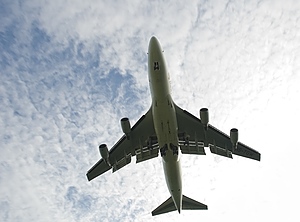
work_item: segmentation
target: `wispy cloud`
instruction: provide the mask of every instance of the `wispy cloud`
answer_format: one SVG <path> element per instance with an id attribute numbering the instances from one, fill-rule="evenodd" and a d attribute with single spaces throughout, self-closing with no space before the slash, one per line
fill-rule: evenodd
<path id="1" fill-rule="evenodd" d="M 192 221 L 214 221 L 222 219 L 231 221 L 268 219 L 276 212 L 275 218 L 293 217 L 300 218 L 295 212 L 299 183 L 295 175 L 298 168 L 299 143 L 297 139 L 297 124 L 299 120 L 299 82 L 300 62 L 299 3 L 295 1 L 266 1 L 245 2 L 235 1 L 192 1 L 188 3 L 177 1 L 91 1 L 87 2 L 77 1 L 7 1 L 0 3 L 0 184 L 0 221 L 160 221 L 165 220 L 182 221 L 183 217 Z M 119 119 L 128 115 L 133 125 L 151 104 L 147 75 L 147 49 L 150 36 L 155 35 L 160 39 L 168 62 L 174 101 L 197 116 L 200 107 L 207 106 L 210 110 L 210 123 L 226 132 L 232 127 L 240 127 L 240 140 L 262 152 L 262 163 L 256 163 L 236 157 L 233 161 L 213 156 L 207 152 L 205 157 L 182 156 L 182 162 L 185 194 L 210 205 L 207 212 L 184 212 L 180 215 L 173 213 L 152 218 L 150 212 L 169 197 L 159 158 L 137 165 L 133 163 L 114 174 L 108 173 L 91 182 L 86 181 L 85 173 L 100 157 L 97 145 L 105 141 L 110 148 L 122 135 Z"/>

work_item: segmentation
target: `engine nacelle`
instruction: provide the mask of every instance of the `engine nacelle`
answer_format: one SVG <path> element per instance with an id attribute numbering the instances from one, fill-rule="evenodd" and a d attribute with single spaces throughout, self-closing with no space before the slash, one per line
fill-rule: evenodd
<path id="1" fill-rule="evenodd" d="M 108 149 L 106 144 L 101 144 L 99 147 L 100 154 L 101 156 L 108 165 L 111 166 L 109 159 L 109 154 Z"/>
<path id="2" fill-rule="evenodd" d="M 125 134 L 127 139 L 129 139 L 130 131 L 131 133 L 131 128 L 130 123 L 128 118 L 122 118 L 121 121 L 121 125 L 123 133 Z"/>
<path id="3" fill-rule="evenodd" d="M 232 145 L 233 149 L 236 149 L 237 148 L 238 138 L 238 129 L 234 128 L 233 127 L 230 131 L 230 138 Z"/>
<path id="4" fill-rule="evenodd" d="M 208 127 L 209 117 L 209 113 L 207 108 L 201 108 L 200 111 L 200 118 L 201 122 L 203 125 L 205 129 L 206 131 Z"/>

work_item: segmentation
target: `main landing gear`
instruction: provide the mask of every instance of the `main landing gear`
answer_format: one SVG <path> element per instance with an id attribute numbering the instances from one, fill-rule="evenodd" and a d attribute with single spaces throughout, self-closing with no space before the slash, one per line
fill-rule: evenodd
<path id="1" fill-rule="evenodd" d="M 168 148 L 167 149 L 167 144 L 165 144 L 161 149 L 160 147 L 160 152 L 162 157 L 165 156 L 166 156 L 166 151 Z"/>
<path id="2" fill-rule="evenodd" d="M 170 147 L 173 152 L 173 155 L 178 155 L 178 147 L 174 145 L 171 143 L 170 142 Z"/>
<path id="3" fill-rule="evenodd" d="M 178 155 L 178 146 L 173 145 L 175 144 L 170 143 L 169 146 L 173 153 L 173 155 Z M 166 156 L 166 152 L 168 149 L 168 147 L 166 143 L 161 149 L 160 147 L 160 152 L 162 157 L 165 156 Z"/>

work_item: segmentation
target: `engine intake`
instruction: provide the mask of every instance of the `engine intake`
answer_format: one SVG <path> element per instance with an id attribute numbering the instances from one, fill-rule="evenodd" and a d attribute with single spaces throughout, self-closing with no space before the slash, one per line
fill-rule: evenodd
<path id="1" fill-rule="evenodd" d="M 109 154 L 108 149 L 106 144 L 101 144 L 99 147 L 100 154 L 101 156 L 108 165 L 111 166 L 109 159 Z"/>
<path id="2" fill-rule="evenodd" d="M 129 139 L 130 134 L 131 130 L 131 128 L 130 123 L 128 118 L 122 118 L 121 121 L 121 125 L 123 133 L 125 134 L 127 139 Z"/>
<path id="3" fill-rule="evenodd" d="M 207 108 L 201 108 L 200 111 L 200 118 L 201 122 L 203 125 L 205 129 L 206 131 L 208 127 L 209 117 L 209 113 Z"/>
<path id="4" fill-rule="evenodd" d="M 233 150 L 236 149 L 237 149 L 238 137 L 238 129 L 234 128 L 233 127 L 230 131 L 230 139 L 232 144 Z"/>

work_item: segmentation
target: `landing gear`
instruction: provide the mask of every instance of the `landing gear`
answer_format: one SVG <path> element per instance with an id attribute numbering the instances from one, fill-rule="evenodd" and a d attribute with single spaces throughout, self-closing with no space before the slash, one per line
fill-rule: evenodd
<path id="1" fill-rule="evenodd" d="M 174 145 L 171 143 L 170 142 L 170 147 L 173 152 L 173 155 L 178 155 L 178 147 Z"/>
<path id="2" fill-rule="evenodd" d="M 172 149 L 173 155 L 178 155 L 178 146 L 176 146 L 171 143 L 169 145 L 171 151 Z M 168 148 L 167 144 L 165 144 L 161 149 L 160 147 L 160 152 L 162 157 L 165 156 L 166 156 Z"/>
<path id="3" fill-rule="evenodd" d="M 160 152 L 162 157 L 165 156 L 166 156 L 167 144 L 165 144 L 161 149 L 160 147 Z"/>

